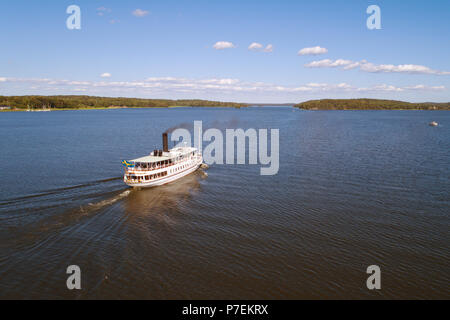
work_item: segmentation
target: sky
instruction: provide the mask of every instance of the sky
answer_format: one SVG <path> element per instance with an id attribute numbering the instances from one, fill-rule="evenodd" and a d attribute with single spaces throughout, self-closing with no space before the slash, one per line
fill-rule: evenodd
<path id="1" fill-rule="evenodd" d="M 319 0 L 315 1 L 287 0 L 207 0 L 174 1 L 112 0 L 43 0 L 39 1 L 19 0 L 1 0 L 0 5 L 0 95 L 93 95 L 97 96 L 180 99 L 202 99 L 256 103 L 296 103 L 313 99 L 338 98 L 375 98 L 422 102 L 427 101 L 450 102 L 450 0 L 417 1 L 391 0 Z M 67 8 L 73 4 L 80 8 L 80 29 L 69 29 Z M 373 13 L 366 13 L 370 5 L 376 5 L 380 10 L 380 29 L 369 29 L 366 22 Z"/>

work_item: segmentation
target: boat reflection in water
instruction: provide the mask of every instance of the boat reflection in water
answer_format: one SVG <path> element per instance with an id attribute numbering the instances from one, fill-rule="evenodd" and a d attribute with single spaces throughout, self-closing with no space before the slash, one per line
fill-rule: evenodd
<path id="1" fill-rule="evenodd" d="M 123 205 L 126 213 L 130 215 L 143 215 L 159 213 L 164 214 L 179 210 L 179 207 L 183 201 L 188 201 L 192 196 L 200 191 L 201 187 L 200 181 L 207 176 L 205 172 L 200 169 L 192 174 L 186 176 L 176 181 L 157 188 L 143 188 L 134 190 L 123 202 Z"/>

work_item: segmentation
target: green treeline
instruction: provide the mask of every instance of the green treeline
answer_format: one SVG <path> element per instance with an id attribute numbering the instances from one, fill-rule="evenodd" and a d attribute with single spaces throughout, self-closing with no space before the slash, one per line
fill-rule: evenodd
<path id="1" fill-rule="evenodd" d="M 229 102 L 223 102 L 203 100 L 180 100 L 158 99 L 118 98 L 87 96 L 71 95 L 73 96 L 0 96 L 0 107 L 9 107 L 13 110 L 42 109 L 84 109 L 129 107 L 130 108 L 148 108 L 169 107 L 184 106 L 188 107 L 192 106 L 205 107 L 233 107 L 238 108 L 247 106 L 249 104 Z M 391 100 L 365 99 L 326 99 L 322 100 L 313 100 L 301 103 L 295 105 L 295 107 L 307 110 L 409 110 L 450 110 L 450 103 L 413 103 Z"/>
<path id="2" fill-rule="evenodd" d="M 400 101 L 390 100 L 366 99 L 326 99 L 322 100 L 313 100 L 297 104 L 295 107 L 307 110 L 409 110 L 450 110 L 450 103 L 412 103 Z"/>
<path id="3" fill-rule="evenodd" d="M 222 102 L 202 100 L 172 100 L 150 99 L 124 98 L 95 97 L 93 96 L 0 96 L 0 106 L 6 106 L 12 109 L 74 109 L 97 108 L 110 108 L 119 107 L 142 108 L 168 107 L 171 106 L 188 106 L 211 107 L 242 107 L 246 106 L 245 104 L 228 102 Z"/>

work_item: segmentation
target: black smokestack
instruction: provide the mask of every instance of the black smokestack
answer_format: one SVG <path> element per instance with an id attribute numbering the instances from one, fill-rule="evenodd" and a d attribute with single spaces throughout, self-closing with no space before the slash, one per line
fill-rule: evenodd
<path id="1" fill-rule="evenodd" d="M 162 136 L 163 138 L 163 151 L 165 152 L 169 152 L 168 141 L 168 134 L 166 131 L 165 134 L 164 132 Z"/>

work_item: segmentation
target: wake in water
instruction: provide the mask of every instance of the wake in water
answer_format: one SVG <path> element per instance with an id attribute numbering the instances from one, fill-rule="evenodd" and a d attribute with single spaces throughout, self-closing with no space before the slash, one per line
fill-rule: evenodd
<path id="1" fill-rule="evenodd" d="M 65 230 L 76 228 L 79 224 L 100 214 L 107 208 L 130 195 L 133 191 L 128 189 L 118 191 L 97 194 L 93 195 L 89 190 L 85 190 L 86 193 L 82 198 L 88 197 L 93 198 L 103 198 L 103 200 L 96 201 L 92 201 L 87 204 L 81 204 L 82 199 L 74 200 L 71 199 L 62 201 L 58 199 L 61 204 L 57 204 L 40 206 L 37 204 L 29 204 L 25 206 L 21 204 L 16 204 L 8 211 L 1 207 L 0 216 L 0 243 L 13 252 L 33 247 L 47 239 L 55 237 Z M 15 238 L 10 237 L 11 232 L 15 234 Z M 80 204 L 73 206 L 75 202 L 80 202 Z"/>
<path id="2" fill-rule="evenodd" d="M 82 184 L 46 190 L 36 194 L 27 195 L 0 201 L 0 220 L 5 227 L 12 228 L 25 228 L 34 225 L 43 225 L 47 224 L 52 225 L 54 221 L 64 220 L 64 216 L 68 216 L 75 211 L 89 211 L 89 206 L 96 208 L 103 207 L 96 204 L 106 201 L 113 203 L 121 199 L 128 194 L 120 195 L 128 190 L 123 188 L 122 184 L 117 182 L 121 181 L 121 176 L 112 178 L 98 180 L 87 182 Z M 116 194 L 121 191 L 121 194 Z"/>
<path id="3" fill-rule="evenodd" d="M 121 200 L 129 195 L 132 191 L 133 190 L 129 189 L 124 191 L 118 195 L 113 197 L 109 199 L 103 200 L 99 202 L 92 204 L 94 203 L 89 203 L 89 209 L 98 210 L 106 206 L 107 206 L 111 205 L 120 200 Z M 82 207 L 81 209 L 84 211 Z"/>
<path id="4" fill-rule="evenodd" d="M 174 183 L 162 187 L 139 190 L 124 188 L 120 178 L 112 178 L 93 181 L 84 184 L 47 190 L 35 195 L 31 195 L 5 200 L 0 205 L 0 242 L 15 250 L 24 249 L 48 238 L 53 237 L 65 230 L 71 230 L 81 224 L 88 223 L 92 219 L 110 211 L 110 207 L 124 200 L 123 206 L 127 212 L 142 213 L 176 210 L 182 199 L 188 199 L 194 192 L 200 188 L 199 179 L 205 179 L 207 175 L 201 169 L 197 173 L 183 178 Z M 16 234 L 16 239 L 11 239 L 8 235 L 12 233 Z"/>
<path id="5" fill-rule="evenodd" d="M 67 191 L 84 188 L 101 184 L 113 181 L 121 180 L 123 177 L 115 177 L 112 178 L 97 180 L 78 185 L 46 190 L 36 194 L 27 195 L 15 198 L 0 200 L 0 205 L 6 205 L 15 203 L 30 199 L 38 198 L 56 194 L 60 194 Z"/>

